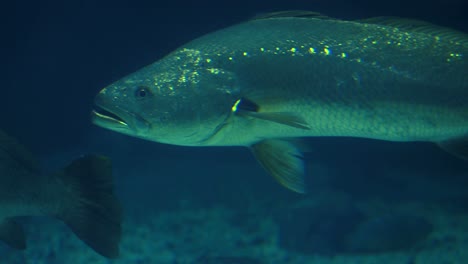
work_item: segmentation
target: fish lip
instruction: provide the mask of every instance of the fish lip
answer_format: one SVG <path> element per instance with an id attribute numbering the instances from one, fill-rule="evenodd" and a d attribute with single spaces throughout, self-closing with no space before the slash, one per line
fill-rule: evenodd
<path id="1" fill-rule="evenodd" d="M 106 99 L 101 96 L 97 96 L 95 100 L 95 110 L 94 108 L 91 114 L 92 122 L 96 125 L 112 130 L 126 134 L 133 135 L 146 134 L 151 128 L 151 123 L 138 114 L 134 112 L 128 110 L 117 105 L 107 103 Z"/>
<path id="2" fill-rule="evenodd" d="M 124 128 L 130 128 L 128 122 L 125 121 L 124 114 L 121 113 L 125 111 L 123 111 L 118 108 L 112 109 L 109 108 L 104 106 L 97 103 L 95 103 L 95 109 L 92 110 L 92 120 L 95 124 L 106 127 L 107 126 L 117 127 Z"/>

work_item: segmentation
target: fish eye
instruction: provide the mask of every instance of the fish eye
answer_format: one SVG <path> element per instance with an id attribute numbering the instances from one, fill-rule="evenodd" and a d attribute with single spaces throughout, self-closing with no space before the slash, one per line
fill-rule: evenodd
<path id="1" fill-rule="evenodd" d="M 150 95 L 150 92 L 148 87 L 144 86 L 141 86 L 137 87 L 137 88 L 135 92 L 135 97 L 140 98 L 144 98 Z"/>

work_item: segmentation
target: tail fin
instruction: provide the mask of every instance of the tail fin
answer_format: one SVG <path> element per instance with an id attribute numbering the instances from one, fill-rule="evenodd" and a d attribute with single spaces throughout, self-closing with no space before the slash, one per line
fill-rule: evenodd
<path id="1" fill-rule="evenodd" d="M 22 250 L 26 248 L 26 240 L 24 232 L 22 227 L 12 219 L 5 219 L 7 220 L 0 221 L 0 239 L 8 245 L 14 248 Z"/>
<path id="2" fill-rule="evenodd" d="M 62 181 L 67 186 L 71 186 L 73 200 L 70 207 L 66 208 L 63 212 L 59 213 L 58 217 L 66 223 L 79 238 L 98 253 L 108 258 L 116 258 L 119 253 L 119 244 L 121 237 L 121 224 L 122 216 L 120 203 L 113 192 L 113 188 L 111 166 L 111 160 L 105 157 L 92 155 L 82 157 L 74 161 L 68 166 L 64 170 L 61 174 Z"/>

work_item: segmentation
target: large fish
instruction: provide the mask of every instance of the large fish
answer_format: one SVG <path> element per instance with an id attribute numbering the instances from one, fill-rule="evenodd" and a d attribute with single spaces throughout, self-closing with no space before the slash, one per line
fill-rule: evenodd
<path id="1" fill-rule="evenodd" d="M 118 246 L 121 235 L 121 213 L 120 204 L 113 193 L 112 177 L 110 160 L 104 157 L 96 156 L 85 156 L 74 161 L 64 169 L 51 175 L 42 175 L 35 160 L 27 150 L 10 137 L 0 130 L 0 239 L 12 247 L 19 249 L 26 249 L 26 240 L 22 227 L 13 219 L 18 216 L 52 216 L 64 221 L 78 237 L 98 253 L 109 258 L 116 258 L 119 252 Z"/>
<path id="2" fill-rule="evenodd" d="M 190 146 L 248 146 L 265 169 L 283 185 L 296 192 L 305 193 L 303 160 L 299 148 L 287 139 L 298 137 L 331 136 L 359 137 L 395 141 L 425 141 L 434 142 L 462 158 L 468 157 L 468 37 L 462 33 L 414 20 L 383 17 L 356 21 L 337 20 L 314 13 L 300 12 L 279 12 L 236 25 L 198 38 L 181 47 L 160 60 L 104 88 L 94 99 L 97 107 L 93 114 L 94 124 L 129 135 L 158 142 Z"/>

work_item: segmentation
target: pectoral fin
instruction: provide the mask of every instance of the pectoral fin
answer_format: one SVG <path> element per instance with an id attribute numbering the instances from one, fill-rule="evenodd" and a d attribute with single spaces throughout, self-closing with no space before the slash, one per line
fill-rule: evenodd
<path id="1" fill-rule="evenodd" d="M 310 128 L 306 121 L 301 117 L 294 113 L 284 112 L 261 112 L 260 106 L 254 102 L 246 98 L 238 99 L 232 108 L 232 110 L 234 113 L 240 116 L 248 116 L 248 117 L 260 119 L 277 123 L 301 129 L 309 130 Z"/>
<path id="2" fill-rule="evenodd" d="M 306 193 L 305 187 L 303 154 L 291 143 L 283 140 L 269 139 L 271 140 L 264 140 L 252 146 L 252 150 L 256 158 L 260 163 L 280 184 L 293 191 L 300 193 Z"/>
<path id="3" fill-rule="evenodd" d="M 454 155 L 462 159 L 467 160 L 468 160 L 468 136 L 464 137 L 446 141 L 440 142 L 438 144 L 441 148 Z"/>
<path id="4" fill-rule="evenodd" d="M 7 219 L 2 222 L 0 222 L 0 240 L 4 241 L 6 244 L 13 248 L 19 249 L 21 250 L 26 248 L 26 242 L 25 235 L 23 229 L 18 223 L 13 220 L 9 219 Z"/>
<path id="5" fill-rule="evenodd" d="M 252 112 L 245 112 L 247 113 L 242 113 L 251 117 L 265 120 L 297 128 L 308 130 L 310 129 L 307 123 L 300 117 L 292 113 L 282 112 L 266 112 L 262 113 Z"/>

